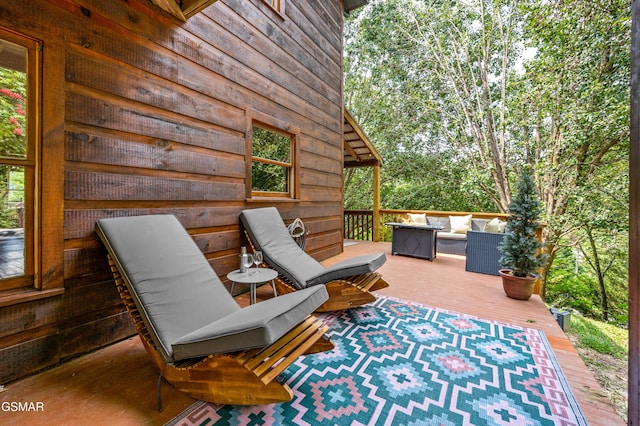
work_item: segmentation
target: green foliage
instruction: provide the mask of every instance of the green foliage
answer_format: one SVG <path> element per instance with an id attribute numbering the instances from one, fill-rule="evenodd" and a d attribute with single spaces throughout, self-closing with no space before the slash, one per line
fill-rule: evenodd
<path id="1" fill-rule="evenodd" d="M 570 245 L 568 239 L 563 239 L 563 246 L 557 251 L 554 267 L 547 277 L 547 300 L 556 307 L 579 312 L 587 317 L 597 319 L 602 318 L 603 315 L 597 277 L 593 269 L 589 267 L 583 254 L 576 248 Z M 619 326 L 626 326 L 628 322 L 628 301 L 626 265 L 626 256 L 620 256 L 615 259 L 606 283 L 609 310 L 608 321 Z M 602 242 L 609 239 L 601 238 Z"/>
<path id="2" fill-rule="evenodd" d="M 542 205 L 537 196 L 535 185 L 531 176 L 528 172 L 523 172 L 517 186 L 517 191 L 509 206 L 509 216 L 507 220 L 507 228 L 509 232 L 505 235 L 503 245 L 499 248 L 503 255 L 500 260 L 503 267 L 511 269 L 514 276 L 525 277 L 537 273 L 538 268 L 542 267 L 547 259 L 546 253 L 537 253 L 542 246 L 537 237 L 536 230 L 540 225 L 540 217 L 542 210 Z"/>
<path id="3" fill-rule="evenodd" d="M 26 73 L 15 71 L 0 67 L 0 156 L 7 156 L 11 157 L 22 156 L 26 153 L 26 109 L 25 105 L 26 95 Z"/>
<path id="4" fill-rule="evenodd" d="M 348 107 L 371 138 L 385 160 L 381 178 L 381 204 L 387 208 L 403 208 L 453 210 L 495 210 L 494 197 L 487 197 L 487 190 L 491 191 L 491 178 L 471 173 L 473 155 L 459 151 L 457 142 L 462 132 L 452 120 L 456 116 L 444 108 L 452 102 L 442 92 L 442 80 L 431 69 L 435 61 L 424 53 L 419 40 L 407 36 L 415 32 L 416 20 L 433 22 L 428 14 L 437 11 L 442 16 L 456 16 L 456 11 L 425 4 L 421 6 L 401 0 L 373 1 L 363 12 L 349 15 L 345 29 L 345 94 Z M 359 203 L 361 209 L 370 204 L 370 195 L 362 194 L 362 184 L 370 187 L 367 181 L 347 178 L 345 182 L 346 207 Z M 448 7 L 454 7 L 459 2 L 447 2 Z M 458 21 L 462 27 L 471 21 Z"/>
<path id="5" fill-rule="evenodd" d="M 571 318 L 571 329 L 570 333 L 578 338 L 578 345 L 592 349 L 600 353 L 607 354 L 619 359 L 623 359 L 627 356 L 628 346 L 628 334 L 627 330 L 611 325 L 575 315 Z"/>
<path id="6" fill-rule="evenodd" d="M 289 166 L 291 163 L 291 138 L 269 130 L 254 126 L 252 140 L 252 155 L 254 159 L 252 163 L 252 189 L 256 191 L 277 192 L 281 192 L 285 193 L 289 191 Z M 260 161 L 255 159 L 257 158 L 270 160 L 272 161 Z"/>
<path id="7" fill-rule="evenodd" d="M 18 215 L 18 210 L 22 207 L 22 203 L 24 199 L 24 169 L 18 166 L 4 166 L 0 165 L 0 193 L 2 196 L 2 200 L 0 203 L 0 228 L 5 229 L 19 228 Z"/>
<path id="8" fill-rule="evenodd" d="M 26 109 L 25 105 L 26 95 L 26 73 L 15 71 L 0 67 L 0 157 L 24 157 L 26 153 Z M 23 200 L 24 192 L 24 174 L 21 168 L 16 166 L 5 166 L 0 163 L 0 228 L 18 228 L 18 217 L 17 208 Z"/>
<path id="9" fill-rule="evenodd" d="M 603 314 L 603 303 L 614 321 L 624 321 L 626 281 L 626 229 L 628 223 L 629 81 L 630 10 L 628 0 L 571 0 L 550 2 L 543 0 L 423 0 L 371 0 L 367 6 L 350 15 L 345 22 L 345 102 L 384 158 L 381 193 L 382 207 L 471 211 L 495 211 L 507 208 L 509 189 L 522 165 L 530 168 L 544 206 L 545 238 L 549 245 L 549 300 L 575 298 L 575 306 L 596 317 Z M 370 182 L 364 172 L 361 179 L 345 179 L 345 206 L 371 207 Z M 565 267 L 557 257 L 565 246 L 582 252 L 579 274 L 564 274 Z"/>

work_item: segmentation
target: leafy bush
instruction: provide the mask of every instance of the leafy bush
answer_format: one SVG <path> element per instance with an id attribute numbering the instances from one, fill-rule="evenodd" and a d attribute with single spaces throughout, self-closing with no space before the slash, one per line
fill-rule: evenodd
<path id="1" fill-rule="evenodd" d="M 598 289 L 597 280 L 590 268 L 585 267 L 583 259 L 568 246 L 562 246 L 555 255 L 554 266 L 547 276 L 546 299 L 549 304 L 560 309 L 564 309 L 580 313 L 589 318 L 602 318 L 602 313 Z M 614 273 L 608 274 L 606 284 L 609 301 L 609 316 L 612 323 L 626 328 L 628 321 L 628 297 L 626 283 L 627 277 L 622 258 L 615 266 Z"/>

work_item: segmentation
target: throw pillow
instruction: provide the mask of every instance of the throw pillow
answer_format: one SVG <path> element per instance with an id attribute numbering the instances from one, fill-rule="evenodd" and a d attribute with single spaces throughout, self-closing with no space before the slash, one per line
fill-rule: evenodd
<path id="1" fill-rule="evenodd" d="M 506 226 L 507 222 L 506 221 L 502 221 L 497 218 L 495 218 L 490 221 L 486 223 L 484 228 L 483 231 L 485 232 L 504 233 Z"/>
<path id="2" fill-rule="evenodd" d="M 472 215 L 468 215 L 464 216 L 450 216 L 451 232 L 454 233 L 465 234 L 471 229 L 472 219 Z"/>
<path id="3" fill-rule="evenodd" d="M 411 222 L 415 224 L 421 225 L 425 225 L 429 224 L 427 219 L 426 214 L 416 214 L 408 213 Z"/>

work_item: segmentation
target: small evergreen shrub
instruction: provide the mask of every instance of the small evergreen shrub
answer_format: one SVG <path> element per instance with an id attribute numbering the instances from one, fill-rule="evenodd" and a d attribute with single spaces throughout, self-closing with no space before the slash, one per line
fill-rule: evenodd
<path id="1" fill-rule="evenodd" d="M 542 245 L 536 235 L 536 230 L 539 226 L 539 219 L 542 212 L 542 204 L 537 196 L 533 180 L 528 172 L 523 172 L 518 183 L 517 191 L 509 206 L 509 214 L 507 226 L 508 232 L 500 249 L 503 255 L 499 261 L 504 268 L 512 270 L 513 275 L 519 277 L 525 277 L 536 272 L 539 267 L 543 266 L 547 258 L 546 254 L 538 252 Z"/>

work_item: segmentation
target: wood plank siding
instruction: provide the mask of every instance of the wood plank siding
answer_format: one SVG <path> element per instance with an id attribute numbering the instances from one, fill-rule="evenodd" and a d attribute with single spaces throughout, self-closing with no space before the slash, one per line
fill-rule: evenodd
<path id="1" fill-rule="evenodd" d="M 182 23 L 147 0 L 0 0 L 0 27 L 40 40 L 43 44 L 42 130 L 42 269 L 40 289 L 59 289 L 49 297 L 33 291 L 23 298 L 0 293 L 0 384 L 129 336 L 135 331 L 117 296 L 103 248 L 93 231 L 97 218 L 173 212 L 192 235 L 221 278 L 236 267 L 240 245 L 246 245 L 237 217 L 242 209 L 275 204 L 287 222 L 300 216 L 310 231 L 306 249 L 321 261 L 342 252 L 343 91 L 342 46 L 342 1 L 286 0 L 285 14 L 278 13 L 261 0 L 219 0 Z M 246 136 L 248 111 L 255 111 L 299 129 L 299 199 L 246 199 Z"/>

